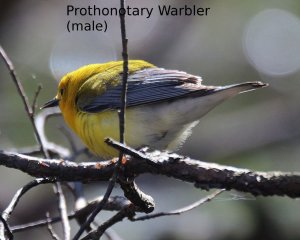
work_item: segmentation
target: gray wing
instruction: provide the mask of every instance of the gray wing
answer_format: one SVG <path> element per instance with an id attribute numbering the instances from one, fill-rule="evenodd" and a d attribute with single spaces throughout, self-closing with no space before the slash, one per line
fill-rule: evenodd
<path id="1" fill-rule="evenodd" d="M 174 100 L 179 98 L 186 97 L 188 95 L 192 96 L 196 94 L 197 96 L 206 95 L 213 90 L 213 88 L 201 85 L 201 78 L 180 71 L 172 70 L 167 70 L 160 68 L 151 68 L 135 72 L 128 78 L 127 101 L 127 107 L 131 107 L 146 104 L 150 104 L 158 102 Z M 121 84 L 120 86 L 113 87 L 109 89 L 103 94 L 95 97 L 85 105 L 81 104 L 80 109 L 86 112 L 100 112 L 109 109 L 120 109 L 121 103 L 120 99 L 122 88 Z"/>

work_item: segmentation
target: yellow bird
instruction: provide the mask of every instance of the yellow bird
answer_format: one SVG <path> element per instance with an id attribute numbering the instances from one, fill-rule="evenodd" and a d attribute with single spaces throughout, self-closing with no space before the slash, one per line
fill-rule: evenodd
<path id="1" fill-rule="evenodd" d="M 149 146 L 155 149 L 166 149 L 175 150 L 185 141 L 190 134 L 192 129 L 203 115 L 225 100 L 230 98 L 240 93 L 267 86 L 268 85 L 261 82 L 248 82 L 225 86 L 206 86 L 201 84 L 201 78 L 181 71 L 163 69 L 141 60 L 129 60 L 129 69 L 126 114 L 125 137 L 126 144 L 134 148 Z M 118 152 L 104 142 L 105 138 L 110 137 L 119 140 L 119 129 L 118 110 L 122 104 L 120 100 L 123 66 L 123 61 L 114 61 L 109 63 L 87 65 L 65 75 L 59 84 L 56 97 L 41 108 L 59 106 L 65 121 L 68 125 L 94 154 L 104 159 L 117 156 Z"/>

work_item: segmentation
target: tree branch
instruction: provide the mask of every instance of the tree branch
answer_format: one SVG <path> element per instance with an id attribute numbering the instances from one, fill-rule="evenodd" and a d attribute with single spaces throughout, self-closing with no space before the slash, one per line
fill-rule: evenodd
<path id="1" fill-rule="evenodd" d="M 141 190 L 139 188 L 135 182 L 134 180 L 124 181 L 120 180 L 120 185 L 124 193 L 124 196 L 129 199 L 132 203 L 146 213 L 149 213 L 153 211 L 155 207 L 155 203 L 153 198 L 151 196 L 146 194 Z"/>
<path id="2" fill-rule="evenodd" d="M 207 190 L 213 188 L 225 189 L 229 190 L 234 189 L 239 191 L 251 193 L 255 195 L 270 196 L 275 195 L 282 196 L 286 195 L 292 198 L 300 197 L 300 172 L 259 172 L 211 163 L 204 162 L 192 159 L 172 153 L 156 151 L 147 153 L 144 149 L 141 154 L 143 158 L 126 156 L 128 160 L 126 164 L 128 170 L 137 175 L 147 173 L 163 175 L 187 182 L 194 183 L 195 187 Z M 32 157 L 15 153 L 0 152 L 0 165 L 20 170 L 34 177 L 56 177 L 62 181 L 80 181 L 84 182 L 97 181 L 108 181 L 113 173 L 114 167 L 114 161 L 95 162 L 85 163 L 77 163 L 60 160 L 52 160 Z"/>

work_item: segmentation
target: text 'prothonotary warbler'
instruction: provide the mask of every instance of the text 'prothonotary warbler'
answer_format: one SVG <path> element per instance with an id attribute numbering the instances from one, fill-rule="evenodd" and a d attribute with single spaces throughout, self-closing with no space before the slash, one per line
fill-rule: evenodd
<path id="1" fill-rule="evenodd" d="M 130 60 L 128 82 L 125 130 L 125 143 L 131 147 L 136 148 L 147 146 L 156 149 L 165 149 L 174 150 L 184 142 L 190 134 L 192 129 L 198 122 L 200 118 L 220 103 L 240 93 L 268 86 L 261 82 L 248 82 L 225 86 L 206 86 L 201 84 L 201 78 L 181 71 L 163 69 L 141 60 Z M 121 104 L 123 61 L 114 61 L 109 63 L 87 65 L 65 75 L 59 83 L 57 95 L 54 99 L 45 104 L 42 108 L 59 106 L 66 122 L 69 126 L 82 140 L 93 153 L 104 159 L 117 156 L 119 152 L 103 142 L 105 138 L 110 137 L 119 140 L 119 129 L 118 110 Z"/>

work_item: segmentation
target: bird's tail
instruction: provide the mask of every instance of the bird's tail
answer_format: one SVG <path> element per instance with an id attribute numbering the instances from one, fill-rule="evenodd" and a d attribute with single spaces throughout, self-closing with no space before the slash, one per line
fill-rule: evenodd
<path id="1" fill-rule="evenodd" d="M 259 82 L 261 81 L 258 81 L 254 82 L 248 82 L 242 83 L 219 87 L 216 87 L 215 91 L 224 91 L 224 90 L 232 92 L 234 94 L 236 94 L 251 91 L 260 88 L 267 87 L 268 85 L 267 83 Z"/>

